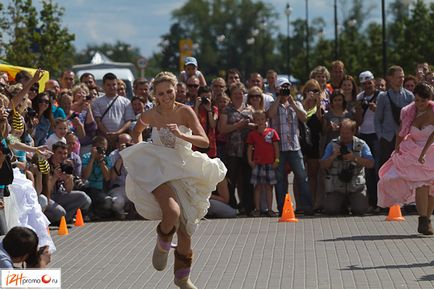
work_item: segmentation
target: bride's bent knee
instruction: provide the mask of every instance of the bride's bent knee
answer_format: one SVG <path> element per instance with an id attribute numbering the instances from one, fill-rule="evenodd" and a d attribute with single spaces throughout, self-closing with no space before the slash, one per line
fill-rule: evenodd
<path id="1" fill-rule="evenodd" d="M 175 200 L 171 199 L 170 198 L 168 206 L 164 208 L 162 208 L 163 218 L 173 220 L 179 220 L 180 214 L 180 208 L 178 204 Z"/>

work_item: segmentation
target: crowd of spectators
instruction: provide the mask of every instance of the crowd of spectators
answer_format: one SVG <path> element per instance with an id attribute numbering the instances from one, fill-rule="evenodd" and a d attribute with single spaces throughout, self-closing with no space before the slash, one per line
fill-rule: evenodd
<path id="1" fill-rule="evenodd" d="M 362 215 L 368 212 L 378 213 L 377 200 L 378 169 L 390 156 L 395 147 L 395 137 L 400 124 L 395 112 L 415 100 L 412 91 L 418 82 L 434 83 L 434 73 L 427 63 L 418 64 L 414 76 L 405 76 L 402 67 L 392 66 L 388 69 L 386 79 L 376 78 L 368 69 L 357 76 L 347 75 L 343 61 L 334 61 L 330 68 L 318 66 L 312 70 L 306 84 L 294 84 L 271 69 L 263 76 L 256 72 L 250 73 L 245 81 L 238 69 L 229 69 L 224 78 L 208 79 L 198 68 L 197 59 L 188 56 L 177 86 L 176 100 L 193 108 L 210 141 L 208 149 L 192 148 L 213 157 L 221 158 L 228 169 L 226 179 L 218 185 L 210 200 L 209 217 L 233 217 L 240 215 L 273 217 L 282 213 L 286 193 L 293 191 L 297 213 L 309 215 L 321 213 Z M 132 100 L 125 95 L 125 84 L 112 73 L 105 74 L 101 88 L 97 86 L 93 74 L 85 73 L 77 80 L 73 71 L 67 69 L 59 78 L 47 81 L 43 90 L 38 86 L 39 71 L 33 76 L 23 70 L 14 77 L 0 71 L 0 118 L 2 122 L 1 139 L 11 146 L 14 157 L 13 164 L 33 183 L 44 213 L 52 223 L 58 223 L 63 215 L 70 223 L 79 207 L 89 220 L 140 218 L 125 194 L 125 180 L 127 173 L 118 152 L 132 144 L 130 133 L 141 113 L 157 105 L 152 95 L 152 81 L 141 78 L 134 80 Z M 289 189 L 287 176 L 294 173 L 294 185 Z M 150 128 L 143 132 L 143 140 L 150 140 Z M 278 211 L 273 211 L 273 187 Z M 47 154 L 37 153 L 46 148 L 53 153 Z M 15 143 L 22 144 L 36 149 L 24 149 Z"/>

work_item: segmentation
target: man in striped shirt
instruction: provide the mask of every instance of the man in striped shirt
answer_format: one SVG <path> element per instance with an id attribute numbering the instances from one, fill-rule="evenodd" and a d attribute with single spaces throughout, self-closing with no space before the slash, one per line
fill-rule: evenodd
<path id="1" fill-rule="evenodd" d="M 275 129 L 280 137 L 280 160 L 276 160 L 279 164 L 277 170 L 276 196 L 279 213 L 282 214 L 284 199 L 288 189 L 288 183 L 286 177 L 286 164 L 289 164 L 297 182 L 300 194 L 299 203 L 296 204 L 299 211 L 304 211 L 305 214 L 312 214 L 312 195 L 309 189 L 307 173 L 305 168 L 299 140 L 299 134 L 298 121 L 306 122 L 307 117 L 305 112 L 301 103 L 297 101 L 290 95 L 289 90 L 291 85 L 288 79 L 280 77 L 277 81 L 277 96 L 275 100 L 268 111 L 268 116 L 271 121 L 271 127 Z"/>

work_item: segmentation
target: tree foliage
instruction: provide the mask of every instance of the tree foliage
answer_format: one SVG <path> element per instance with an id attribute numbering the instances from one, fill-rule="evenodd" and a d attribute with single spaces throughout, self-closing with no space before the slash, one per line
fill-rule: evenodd
<path id="1" fill-rule="evenodd" d="M 255 71 L 265 72 L 271 63 L 275 63 L 275 56 L 270 51 L 275 52 L 275 43 L 273 36 L 277 30 L 274 21 L 276 15 L 273 11 L 272 7 L 261 1 L 242 0 L 238 1 L 232 0 L 218 0 L 214 1 L 200 0 L 190 0 L 181 8 L 172 12 L 175 22 L 169 33 L 162 36 L 162 49 L 161 65 L 172 70 L 179 70 L 179 59 L 178 44 L 180 39 L 192 39 L 195 47 L 193 54 L 198 60 L 200 68 L 207 74 L 216 75 L 220 70 L 235 67 L 245 73 Z"/>
<path id="2" fill-rule="evenodd" d="M 115 62 L 128 62 L 135 63 L 140 56 L 140 49 L 129 44 L 121 41 L 117 41 L 114 43 L 90 44 L 84 49 L 75 55 L 75 63 L 80 64 L 85 63 L 89 63 L 96 52 L 100 52 L 104 54 L 108 57 Z"/>
<path id="3" fill-rule="evenodd" d="M 290 48 L 290 73 L 305 82 L 310 70 L 317 65 L 329 66 L 335 58 L 335 40 L 323 38 L 323 31 L 327 30 L 325 19 L 319 18 L 309 20 L 309 56 L 306 50 L 306 19 L 296 19 L 291 22 L 292 34 L 289 40 L 286 34 L 279 33 L 274 23 L 278 16 L 276 9 L 261 1 L 241 0 L 189 0 L 180 8 L 172 12 L 174 23 L 168 33 L 162 36 L 161 53 L 154 56 L 163 69 L 177 70 L 179 61 L 179 39 L 192 38 L 197 47 L 192 54 L 198 59 L 201 70 L 212 76 L 225 69 L 236 67 L 246 74 L 255 71 L 263 73 L 270 68 L 286 74 L 288 44 Z M 422 0 L 413 1 L 413 5 L 409 6 L 410 1 L 395 0 L 389 4 L 387 30 L 387 53 L 388 65 L 395 64 L 402 65 L 406 71 L 413 72 L 416 63 L 425 61 L 434 63 L 434 42 L 430 39 L 434 26 L 434 3 L 428 5 Z M 343 17 L 339 21 L 338 56 L 346 65 L 347 73 L 357 75 L 362 71 L 369 69 L 376 75 L 382 75 L 382 30 L 381 23 L 368 21 L 373 10 L 381 8 L 379 3 L 368 6 L 364 0 L 339 0 Z M 253 38 L 254 42 L 250 44 L 246 43 Z"/>
<path id="4" fill-rule="evenodd" d="M 57 4 L 50 0 L 42 1 L 42 7 L 39 13 L 34 6 L 32 0 L 11 0 L 6 8 L 0 4 L 0 42 L 5 49 L 0 52 L 2 57 L 8 62 L 14 65 L 36 67 L 41 67 L 56 75 L 62 70 L 70 66 L 73 62 L 74 48 L 72 44 L 75 36 L 69 32 L 67 28 L 62 27 L 62 17 L 64 13 L 64 9 Z"/>

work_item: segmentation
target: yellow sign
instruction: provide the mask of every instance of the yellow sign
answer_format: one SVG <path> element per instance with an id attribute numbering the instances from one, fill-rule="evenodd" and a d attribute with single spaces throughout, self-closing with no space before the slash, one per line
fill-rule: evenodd
<path id="1" fill-rule="evenodd" d="M 37 69 L 25 67 L 16 66 L 5 64 L 0 64 L 0 71 L 2 71 L 7 72 L 10 77 L 15 78 L 15 76 L 19 71 L 23 70 L 28 71 L 33 76 Z M 45 83 L 49 80 L 49 72 L 47 71 L 43 71 L 43 75 L 42 77 L 39 81 L 39 92 L 43 92 L 45 87 Z"/>
<path id="2" fill-rule="evenodd" d="M 179 42 L 179 56 L 180 54 L 179 63 L 179 67 L 180 71 L 184 70 L 184 61 L 185 57 L 188 57 L 193 55 L 193 43 L 192 39 L 180 39 Z"/>

